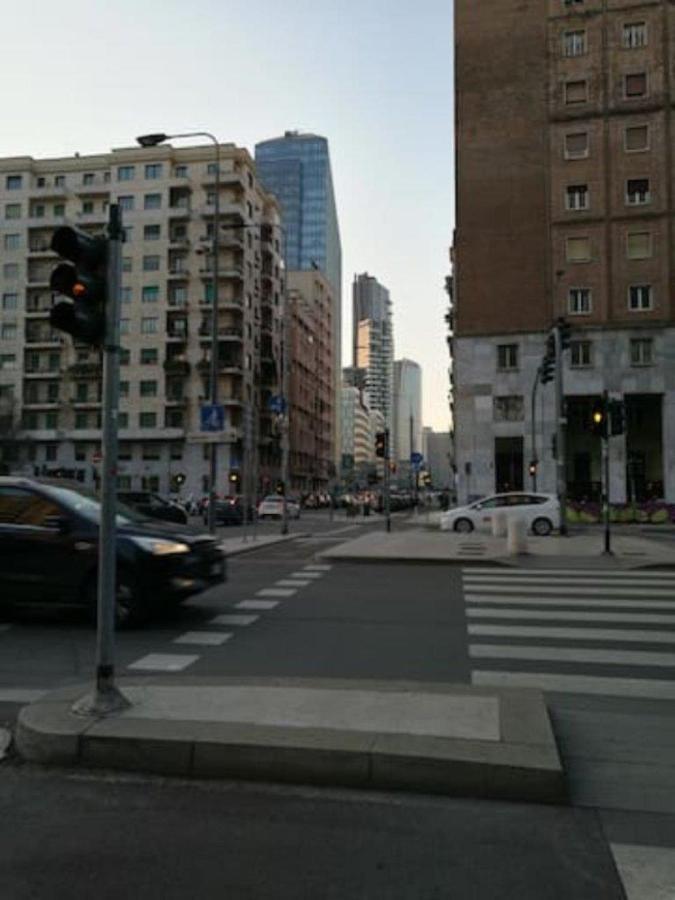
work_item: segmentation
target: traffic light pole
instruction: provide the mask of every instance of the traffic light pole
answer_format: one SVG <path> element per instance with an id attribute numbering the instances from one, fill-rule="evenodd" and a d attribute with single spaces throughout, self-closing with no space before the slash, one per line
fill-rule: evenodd
<path id="1" fill-rule="evenodd" d="M 386 532 L 391 532 L 391 480 L 390 457 L 390 433 L 389 429 L 385 429 L 385 445 L 384 468 L 384 507 Z"/>
<path id="2" fill-rule="evenodd" d="M 533 467 L 532 476 L 532 491 L 537 492 L 537 471 L 538 461 L 536 443 L 536 402 L 537 390 L 539 382 L 539 370 L 537 370 L 531 394 L 531 459 Z"/>
<path id="3" fill-rule="evenodd" d="M 556 324 L 553 330 L 555 341 L 555 355 L 556 375 L 555 379 L 556 395 L 555 409 L 557 442 L 556 451 L 557 489 L 560 508 L 560 535 L 568 535 L 567 520 L 567 492 L 566 469 L 566 450 L 565 441 L 567 420 L 564 405 L 564 371 L 562 355 L 562 338 L 560 325 Z"/>
<path id="4" fill-rule="evenodd" d="M 602 443 L 603 493 L 602 497 L 604 528 L 604 555 L 612 555 L 611 544 L 610 511 L 610 474 L 609 451 L 609 407 L 608 392 L 604 390 L 603 395 L 604 423 L 604 434 L 601 439 Z"/>
<path id="5" fill-rule="evenodd" d="M 111 204 L 109 210 L 108 237 L 107 280 L 105 311 L 105 338 L 103 352 L 103 376 L 101 514 L 98 555 L 96 678 L 94 692 L 81 700 L 72 708 L 75 712 L 87 715 L 108 715 L 130 706 L 129 702 L 114 685 L 114 654 L 117 544 L 116 537 L 116 507 L 118 440 L 119 375 L 119 332 L 123 234 L 121 210 L 119 204 Z"/>

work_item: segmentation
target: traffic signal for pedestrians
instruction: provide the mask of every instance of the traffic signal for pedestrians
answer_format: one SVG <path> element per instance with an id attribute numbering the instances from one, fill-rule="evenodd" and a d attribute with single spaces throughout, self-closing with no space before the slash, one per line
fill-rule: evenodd
<path id="1" fill-rule="evenodd" d="M 609 432 L 610 436 L 618 436 L 623 434 L 626 430 L 626 417 L 625 402 L 620 399 L 611 399 L 608 404 L 609 424 Z"/>
<path id="2" fill-rule="evenodd" d="M 173 475 L 171 479 L 171 484 L 172 492 L 177 493 L 179 492 L 181 487 L 185 483 L 186 477 L 183 473 L 178 473 Z"/>
<path id="3" fill-rule="evenodd" d="M 75 341 L 94 346 L 102 345 L 105 334 L 105 308 L 107 288 L 106 271 L 108 252 L 108 239 L 104 236 L 90 236 L 67 226 L 57 228 L 52 238 L 51 249 L 68 262 L 62 262 L 51 272 L 50 287 L 52 291 L 68 298 L 60 300 L 53 305 L 50 311 L 50 322 L 53 328 L 70 334 Z"/>
<path id="4" fill-rule="evenodd" d="M 377 457 L 381 458 L 385 458 L 387 455 L 387 432 L 376 432 L 375 447 L 375 453 Z"/>
<path id="5" fill-rule="evenodd" d="M 590 429 L 591 433 L 604 439 L 608 437 L 608 420 L 606 404 L 604 398 L 594 401 L 591 412 L 591 420 Z"/>

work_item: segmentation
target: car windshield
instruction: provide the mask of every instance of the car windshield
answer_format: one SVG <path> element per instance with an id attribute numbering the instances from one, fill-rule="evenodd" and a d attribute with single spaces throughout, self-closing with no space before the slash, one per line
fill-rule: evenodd
<path id="1" fill-rule="evenodd" d="M 277 495 L 273 495 L 265 498 L 263 502 L 269 503 L 273 503 L 282 502 L 282 497 L 276 496 Z"/>
<path id="2" fill-rule="evenodd" d="M 99 525 L 101 505 L 95 495 L 63 487 L 50 486 L 50 494 L 68 510 L 82 516 Z M 126 525 L 146 521 L 146 517 L 142 516 L 118 500 L 116 521 L 118 525 Z"/>

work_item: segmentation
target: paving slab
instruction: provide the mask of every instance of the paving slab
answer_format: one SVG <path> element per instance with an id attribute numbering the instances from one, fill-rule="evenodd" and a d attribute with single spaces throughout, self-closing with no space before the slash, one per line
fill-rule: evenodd
<path id="1" fill-rule="evenodd" d="M 119 684 L 131 707 L 103 719 L 73 714 L 73 701 L 87 692 L 86 686 L 53 693 L 24 708 L 19 715 L 15 744 L 22 757 L 35 762 L 92 766 L 198 777 L 235 777 L 406 790 L 540 802 L 562 802 L 566 795 L 563 771 L 542 693 L 534 690 L 505 690 L 461 685 L 331 680 L 275 679 L 164 679 L 160 681 L 127 679 Z"/>

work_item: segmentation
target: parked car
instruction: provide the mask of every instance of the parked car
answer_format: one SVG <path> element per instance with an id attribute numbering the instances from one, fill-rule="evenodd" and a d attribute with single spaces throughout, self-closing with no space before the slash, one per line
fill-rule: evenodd
<path id="1" fill-rule="evenodd" d="M 97 499 L 79 486 L 62 481 L 37 480 L 15 477 L 0 477 L 0 599 L 19 605 L 32 603 L 80 606 L 87 608 L 95 615 L 96 607 L 100 505 Z M 159 611 L 226 579 L 226 561 L 218 543 L 212 537 L 175 524 L 155 522 L 121 505 L 117 518 L 117 594 L 115 615 L 118 626 L 137 624 Z"/>
<path id="2" fill-rule="evenodd" d="M 119 500 L 139 513 L 150 518 L 181 524 L 187 524 L 188 518 L 186 510 L 176 503 L 164 499 L 155 493 L 142 491 L 120 491 L 117 496 Z"/>
<path id="3" fill-rule="evenodd" d="M 283 518 L 283 496 L 275 494 L 266 496 L 260 503 L 258 507 L 258 519 L 273 518 Z M 287 497 L 287 513 L 289 518 L 300 519 L 300 504 L 295 498 Z"/>
<path id="4" fill-rule="evenodd" d="M 217 526 L 238 525 L 242 525 L 244 518 L 244 510 L 240 501 L 236 498 L 226 498 L 222 500 L 215 501 L 215 517 Z M 203 516 L 204 524 L 208 524 L 208 505 L 207 503 Z"/>
<path id="5" fill-rule="evenodd" d="M 537 535 L 547 535 L 560 526 L 560 512 L 559 501 L 555 495 L 518 492 L 491 495 L 469 505 L 451 509 L 441 515 L 441 530 L 468 533 L 481 526 L 491 526 L 492 516 L 497 511 L 511 515 L 517 515 L 526 521 L 527 528 Z"/>

